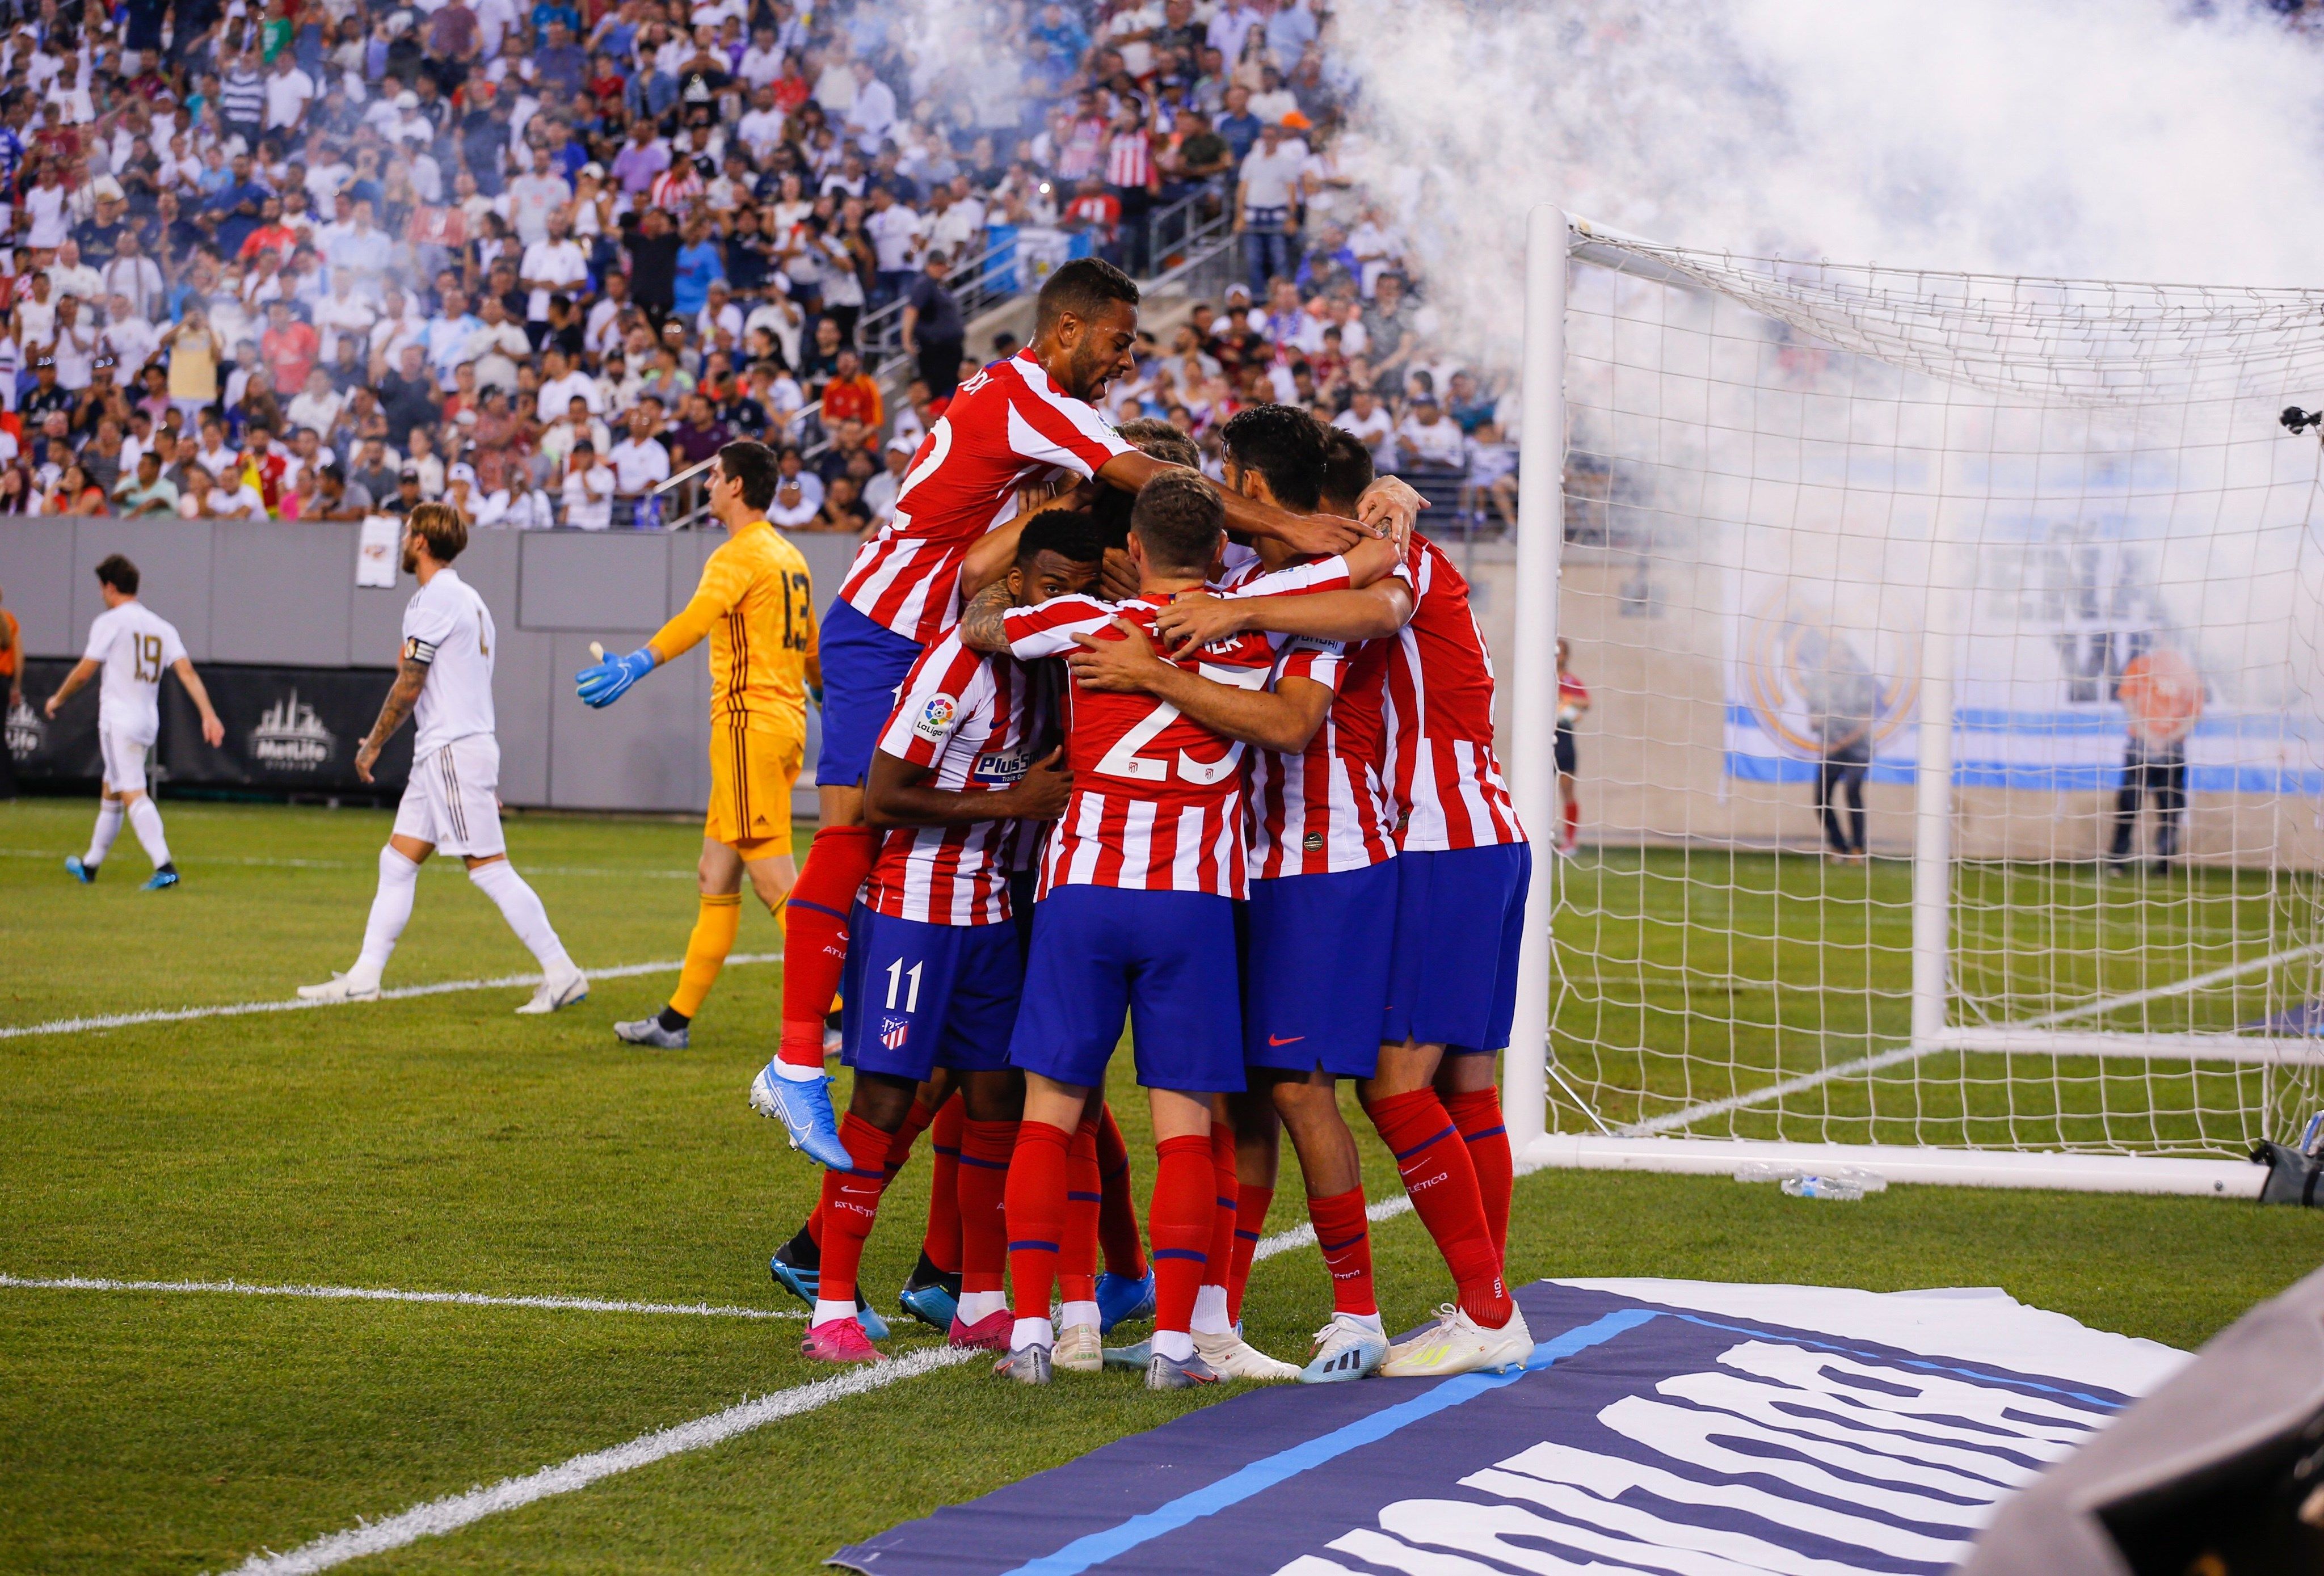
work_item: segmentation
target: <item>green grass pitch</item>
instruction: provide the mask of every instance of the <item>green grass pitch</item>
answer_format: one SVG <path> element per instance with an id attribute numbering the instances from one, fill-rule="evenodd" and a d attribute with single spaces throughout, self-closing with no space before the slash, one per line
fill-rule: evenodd
<path id="1" fill-rule="evenodd" d="M 810 1204 L 816 1178 L 743 1101 L 777 1018 L 777 966 L 730 970 L 678 1055 L 621 1046 L 606 1025 L 659 1005 L 671 975 L 601 982 L 586 1005 L 545 1021 L 513 1017 L 521 989 L 0 1040 L 0 1274 L 291 1283 L 786 1307 L 763 1263 Z M 0 1287 L 0 1569 L 60 1572 L 209 1571 L 816 1378 L 788 1321 Z M 2190 1347 L 2317 1263 L 2324 1217 L 2207 1201 L 1897 1188 L 1855 1206 L 1802 1202 L 1722 1180 L 1542 1173 L 1517 1184 L 1510 1275 L 1638 1275 L 1861 1286 L 1993 1285 L 2095 1325 Z M 1120 1376 L 1025 1392 L 967 1366 L 911 1380 L 346 1567 L 349 1571 L 808 1571 L 835 1547 L 1220 1398 L 1150 1396 Z M 166 803 L 184 887 L 143 894 L 144 861 L 126 836 L 96 888 L 72 885 L 59 864 L 85 840 L 92 804 L 40 799 L 0 806 L 0 1024 L 280 998 L 352 959 L 388 819 L 381 813 Z M 511 847 L 585 967 L 678 958 L 692 919 L 696 827 L 675 820 L 513 816 Z M 483 898 L 448 865 L 428 871 L 390 986 L 517 973 L 530 963 Z M 1312 1250 L 1262 1263 L 1246 1309 L 1251 1338 L 1277 1354 L 1301 1355 L 1329 1300 Z M 1377 1229 L 1381 1297 L 1391 1323 L 1414 1323 L 1446 1290 L 1441 1265 L 1410 1215 Z M 887 1304 L 916 1251 L 928 1166 L 918 1157 L 891 1195 L 867 1262 L 867 1286 Z M 1299 1223 L 1296 1165 L 1287 1158 L 1271 1229 Z M 1359 1118 L 1373 1195 L 1393 1192 L 1393 1174 Z M 1145 1194 L 1140 1104 L 1116 1091 Z M 776 926 L 749 911 L 740 949 L 777 951 Z M 899 1349 L 932 1339 L 899 1324 Z"/>

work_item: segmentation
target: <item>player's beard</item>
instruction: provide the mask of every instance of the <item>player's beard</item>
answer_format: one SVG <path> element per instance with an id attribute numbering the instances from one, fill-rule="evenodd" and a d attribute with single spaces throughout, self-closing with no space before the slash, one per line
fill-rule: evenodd
<path id="1" fill-rule="evenodd" d="M 403 573 L 416 576 L 419 565 L 416 539 L 407 536 L 401 548 L 401 567 Z"/>

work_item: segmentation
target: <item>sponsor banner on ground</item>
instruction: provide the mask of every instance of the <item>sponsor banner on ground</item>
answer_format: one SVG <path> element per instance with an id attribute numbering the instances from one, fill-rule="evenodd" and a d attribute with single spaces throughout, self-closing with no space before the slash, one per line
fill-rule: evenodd
<path id="1" fill-rule="evenodd" d="M 2091 1331 L 1989 1290 L 1877 1294 L 1824 1288 L 1611 1281 L 1536 1284 L 1517 1295 L 1538 1345 L 1524 1373 L 1251 1390 L 1001 1490 L 839 1551 L 832 1562 L 873 1576 L 1048 1576 L 1229 1571 L 1277 1576 L 1485 1575 L 1568 1569 L 1938 1573 L 1957 1563 L 1998 1503 L 2172 1372 L 2185 1356 L 2153 1343 Z M 1073 1405 L 1072 1379 L 1059 1378 L 1054 1403 Z"/>

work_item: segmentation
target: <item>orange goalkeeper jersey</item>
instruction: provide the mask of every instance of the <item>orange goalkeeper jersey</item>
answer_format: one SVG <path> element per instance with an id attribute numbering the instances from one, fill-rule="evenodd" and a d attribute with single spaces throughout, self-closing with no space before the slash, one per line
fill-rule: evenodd
<path id="1" fill-rule="evenodd" d="M 686 606 L 651 638 L 650 645 L 665 664 L 709 637 L 713 723 L 750 731 L 804 735 L 806 688 L 819 680 L 817 631 L 809 569 L 802 555 L 763 519 L 742 529 L 710 555 L 696 592 Z"/>

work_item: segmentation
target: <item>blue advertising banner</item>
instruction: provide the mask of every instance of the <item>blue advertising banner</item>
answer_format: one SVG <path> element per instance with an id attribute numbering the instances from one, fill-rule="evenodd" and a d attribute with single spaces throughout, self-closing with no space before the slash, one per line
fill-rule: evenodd
<path id="1" fill-rule="evenodd" d="M 1075 1573 L 1248 1572 L 1259 1576 L 1492 1576 L 1506 1571 L 1648 1571 L 1712 1576 L 1746 1568 L 1809 1573 L 1943 1571 L 1960 1559 L 1999 1501 L 2089 1435 L 2183 1359 L 2167 1349 L 2088 1330 L 1995 1293 L 1877 1295 L 1817 1288 L 1540 1282 L 1518 1294 L 1538 1348 L 1524 1373 L 1252 1390 L 1038 1476 L 840 1551 L 831 1562 L 873 1576 L 1072 1576 Z M 1074 1405 L 1069 1380 L 1059 1381 L 1056 1403 Z"/>

